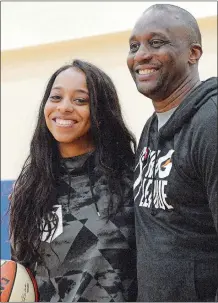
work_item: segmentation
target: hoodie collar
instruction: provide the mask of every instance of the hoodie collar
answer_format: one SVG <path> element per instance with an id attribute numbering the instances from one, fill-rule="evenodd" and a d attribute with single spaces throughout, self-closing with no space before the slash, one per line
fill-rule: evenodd
<path id="1" fill-rule="evenodd" d="M 67 168 L 67 169 L 69 172 L 73 172 L 79 170 L 85 170 L 88 159 L 91 159 L 91 157 L 94 153 L 93 151 L 85 154 L 79 155 L 74 157 L 64 158 L 61 159 L 61 166 Z"/>
<path id="2" fill-rule="evenodd" d="M 195 88 L 183 101 L 177 108 L 171 117 L 161 129 L 159 133 L 160 137 L 169 137 L 173 136 L 178 129 L 179 129 L 192 118 L 197 111 L 212 97 L 217 95 L 217 77 L 213 77 L 206 80 L 207 81 L 202 81 L 200 85 Z"/>

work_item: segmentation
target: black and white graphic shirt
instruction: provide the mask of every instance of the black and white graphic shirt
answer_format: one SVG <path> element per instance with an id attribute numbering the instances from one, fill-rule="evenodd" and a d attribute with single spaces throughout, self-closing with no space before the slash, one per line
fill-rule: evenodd
<path id="1" fill-rule="evenodd" d="M 217 193 L 218 189 L 217 156 L 217 78 L 211 78 L 202 83 L 180 104 L 166 123 L 158 131 L 158 119 L 155 113 L 147 122 L 143 130 L 138 147 L 135 170 L 134 183 L 134 198 L 136 227 L 138 294 L 137 301 L 144 302 L 173 302 L 177 301 L 190 302 L 210 300 L 214 301 L 218 285 L 218 212 Z"/>
<path id="2" fill-rule="evenodd" d="M 151 208 L 151 204 L 154 204 L 155 208 L 167 209 L 171 209 L 174 207 L 168 204 L 166 200 L 166 188 L 168 183 L 167 178 L 169 176 L 172 166 L 172 160 L 171 160 L 174 150 L 172 149 L 162 154 L 160 150 L 155 151 L 145 146 L 140 153 L 138 162 L 136 166 L 135 175 L 135 181 L 134 186 L 135 194 L 135 198 L 138 202 L 139 206 L 144 207 Z"/>
<path id="3" fill-rule="evenodd" d="M 126 176 L 123 180 L 123 187 L 124 205 L 116 215 L 109 220 L 107 218 L 108 205 L 110 196 L 106 179 L 95 169 L 93 191 L 97 202 L 98 212 L 97 212 L 90 189 L 90 181 L 85 164 L 90 156 L 89 154 L 67 159 L 63 159 L 64 166 L 59 189 L 59 197 L 55 209 L 61 217 L 62 225 L 58 227 L 56 234 L 50 243 L 50 240 L 42 242 L 41 248 L 41 252 L 45 259 L 49 272 L 43 267 L 38 266 L 36 278 L 39 287 L 40 301 L 69 302 L 111 302 L 136 301 L 136 259 L 132 184 L 132 180 Z"/>

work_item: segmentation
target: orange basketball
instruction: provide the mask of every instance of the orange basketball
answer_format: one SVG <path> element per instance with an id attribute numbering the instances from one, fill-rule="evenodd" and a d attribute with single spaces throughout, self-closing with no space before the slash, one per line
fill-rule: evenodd
<path id="1" fill-rule="evenodd" d="M 10 260 L 1 260 L 1 287 L 0 302 L 38 302 L 38 294 L 37 285 L 35 280 L 30 271 L 20 264 Z"/>

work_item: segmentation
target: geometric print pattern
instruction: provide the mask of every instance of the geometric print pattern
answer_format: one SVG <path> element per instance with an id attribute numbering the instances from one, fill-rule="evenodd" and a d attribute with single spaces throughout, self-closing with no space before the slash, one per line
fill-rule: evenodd
<path id="1" fill-rule="evenodd" d="M 65 168 L 62 173 L 58 191 L 59 193 L 58 201 L 54 203 L 62 206 L 63 232 L 55 239 L 51 243 L 41 242 L 40 254 L 44 257 L 46 268 L 42 265 L 37 267 L 36 279 L 38 284 L 40 296 L 40 302 L 45 301 L 66 302 L 114 302 L 135 301 L 137 288 L 136 281 L 136 258 L 132 188 L 132 180 L 126 176 L 123 181 L 124 206 L 108 221 L 107 214 L 107 209 L 109 201 L 109 193 L 106 180 L 99 172 L 95 171 L 95 180 L 93 188 L 99 210 L 100 218 L 96 211 L 90 189 L 90 182 L 86 167 L 87 160 L 94 159 L 88 154 L 69 159 L 63 159 Z"/>

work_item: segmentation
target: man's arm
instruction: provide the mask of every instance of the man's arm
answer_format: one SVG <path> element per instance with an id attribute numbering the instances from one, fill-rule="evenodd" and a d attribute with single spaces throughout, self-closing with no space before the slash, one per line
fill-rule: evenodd
<path id="1" fill-rule="evenodd" d="M 202 181 L 202 183 L 205 189 L 208 201 L 209 208 L 210 208 L 214 224 L 217 233 L 218 235 L 218 203 L 217 199 L 218 183 L 218 170 L 217 147 L 217 99 L 213 98 L 215 99 L 210 100 L 211 104 L 205 108 L 205 111 L 201 119 L 199 119 L 199 126 L 197 130 L 196 135 L 194 139 L 194 149 L 196 158 L 195 158 L 197 165 L 197 169 L 200 174 Z M 215 301 L 218 301 L 218 288 L 217 288 Z"/>
<path id="2" fill-rule="evenodd" d="M 203 117 L 204 121 L 199 125 L 198 136 L 198 141 L 199 139 L 198 146 L 199 150 L 197 151 L 198 155 L 198 164 L 202 179 L 206 192 L 210 209 L 213 217 L 214 225 L 218 234 L 218 203 L 217 199 L 218 183 L 218 172 L 217 149 L 217 110 L 216 99 L 212 100 L 211 99 L 212 105 L 209 110 L 205 113 L 205 117 Z"/>

